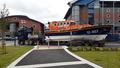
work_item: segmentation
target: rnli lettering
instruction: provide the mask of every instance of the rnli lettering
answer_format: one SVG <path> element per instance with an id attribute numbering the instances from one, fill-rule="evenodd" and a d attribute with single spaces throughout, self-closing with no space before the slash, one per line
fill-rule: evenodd
<path id="1" fill-rule="evenodd" d="M 92 33 L 98 33 L 98 30 L 92 30 Z"/>
<path id="2" fill-rule="evenodd" d="M 89 31 L 87 31 L 87 34 L 91 34 L 91 32 Z"/>
<path id="3" fill-rule="evenodd" d="M 91 34 L 98 33 L 98 30 L 90 30 L 92 31 L 87 31 L 87 34 Z"/>

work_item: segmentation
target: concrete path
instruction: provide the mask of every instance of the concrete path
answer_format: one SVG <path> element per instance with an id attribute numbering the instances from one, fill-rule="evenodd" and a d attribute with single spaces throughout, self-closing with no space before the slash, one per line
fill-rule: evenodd
<path id="1" fill-rule="evenodd" d="M 60 47 L 56 46 L 48 46 L 50 47 L 46 46 L 36 46 L 36 47 L 25 54 L 9 65 L 7 68 L 103 68 L 99 66 L 84 59 L 75 55 L 68 50 L 67 51 L 67 47 L 65 46 L 58 46 Z"/>

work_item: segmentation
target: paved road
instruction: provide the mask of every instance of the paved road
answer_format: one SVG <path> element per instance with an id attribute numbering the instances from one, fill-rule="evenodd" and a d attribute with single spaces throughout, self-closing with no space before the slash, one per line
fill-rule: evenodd
<path id="1" fill-rule="evenodd" d="M 52 63 L 61 62 L 66 62 L 75 61 L 79 61 L 79 60 L 73 57 L 67 53 L 62 49 L 55 49 L 51 50 L 35 50 L 33 51 L 20 61 L 16 66 L 25 65 L 38 64 Z"/>
<path id="2" fill-rule="evenodd" d="M 19 66 L 24 66 L 24 68 L 30 68 L 28 67 L 39 68 L 95 68 L 93 67 L 92 66 L 87 64 L 88 63 L 83 63 L 81 60 L 77 59 L 69 54 L 63 49 L 50 49 L 46 50 L 34 50 L 25 57 L 19 62 L 16 64 L 16 68 L 18 65 L 19 68 L 23 68 Z M 34 66 L 31 66 L 32 65 Z"/>

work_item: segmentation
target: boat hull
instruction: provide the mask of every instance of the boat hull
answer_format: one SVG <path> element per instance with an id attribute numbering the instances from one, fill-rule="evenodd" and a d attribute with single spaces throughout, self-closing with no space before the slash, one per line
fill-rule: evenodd
<path id="1" fill-rule="evenodd" d="M 76 35 L 78 36 L 74 35 L 70 36 L 71 35 L 65 36 L 51 36 L 47 37 L 46 35 L 46 40 L 56 41 L 60 40 L 58 41 L 64 41 L 77 40 L 88 40 L 97 41 L 104 40 L 106 38 L 107 34 L 103 34 L 105 35 Z"/>
<path id="2" fill-rule="evenodd" d="M 56 40 L 63 41 L 78 40 L 87 40 L 100 41 L 105 39 L 107 35 L 110 31 L 111 27 L 109 26 L 101 26 L 97 27 L 99 26 L 93 26 L 95 27 L 90 27 L 78 30 L 71 31 L 65 32 L 50 32 L 46 33 L 46 40 L 49 40 L 58 41 Z"/>

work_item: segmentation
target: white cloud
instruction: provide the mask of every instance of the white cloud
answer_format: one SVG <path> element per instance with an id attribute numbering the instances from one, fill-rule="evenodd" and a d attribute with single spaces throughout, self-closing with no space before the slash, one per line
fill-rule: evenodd
<path id="1" fill-rule="evenodd" d="M 72 0 L 0 0 L 0 6 L 5 3 L 6 4 L 8 9 L 9 9 L 10 13 L 10 15 L 27 15 L 29 17 L 42 22 L 45 23 L 47 23 L 49 21 L 58 20 L 62 20 L 66 13 L 69 7 L 67 4 L 67 3 Z"/>

